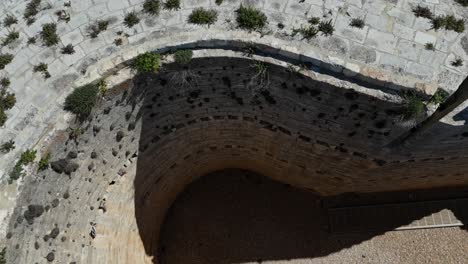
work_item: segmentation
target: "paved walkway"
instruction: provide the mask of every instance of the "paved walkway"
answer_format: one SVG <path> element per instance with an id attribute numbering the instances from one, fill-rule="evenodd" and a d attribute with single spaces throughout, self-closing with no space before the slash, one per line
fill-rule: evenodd
<path id="1" fill-rule="evenodd" d="M 421 202 L 367 206 L 335 208 L 328 210 L 330 232 L 334 233 L 347 233 L 376 231 L 399 230 L 445 227 L 463 226 L 466 222 L 468 218 L 468 199 L 458 199 L 454 200 Z"/>

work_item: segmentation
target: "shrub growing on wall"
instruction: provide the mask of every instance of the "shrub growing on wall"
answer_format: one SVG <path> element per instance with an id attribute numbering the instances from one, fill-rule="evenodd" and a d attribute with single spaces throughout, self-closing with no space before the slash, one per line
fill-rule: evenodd
<path id="1" fill-rule="evenodd" d="M 245 6 L 241 5 L 236 11 L 237 15 L 236 21 L 237 21 L 239 27 L 243 29 L 252 30 L 260 30 L 266 26 L 267 22 L 267 18 L 265 14 L 259 10 L 249 6 Z"/>
<path id="2" fill-rule="evenodd" d="M 178 50 L 180 51 L 176 51 L 174 55 L 175 62 L 180 64 L 185 65 L 189 63 L 191 61 L 193 54 L 192 50 Z"/>
<path id="3" fill-rule="evenodd" d="M 159 0 L 145 0 L 144 5 L 143 3 L 143 8 L 144 12 L 149 14 L 152 15 L 158 15 L 160 11 L 160 4 Z"/>
<path id="4" fill-rule="evenodd" d="M 40 35 L 45 46 L 49 47 L 58 44 L 59 40 L 59 38 L 56 32 L 57 28 L 55 23 L 47 23 L 42 26 L 42 30 L 40 33 Z"/>
<path id="5" fill-rule="evenodd" d="M 156 53 L 146 52 L 148 53 L 141 54 L 137 56 L 134 60 L 131 67 L 141 73 L 154 73 L 158 72 L 160 65 L 160 55 Z"/>
<path id="6" fill-rule="evenodd" d="M 83 121 L 89 116 L 96 102 L 97 97 L 99 90 L 96 85 L 89 84 L 75 89 L 71 94 L 67 96 L 66 101 L 65 99 L 64 109 L 71 112 L 77 116 L 79 120 Z"/>
<path id="7" fill-rule="evenodd" d="M 217 12 L 214 10 L 207 10 L 203 8 L 195 8 L 189 16 L 188 21 L 189 23 L 201 25 L 210 25 L 215 23 L 217 19 Z"/>

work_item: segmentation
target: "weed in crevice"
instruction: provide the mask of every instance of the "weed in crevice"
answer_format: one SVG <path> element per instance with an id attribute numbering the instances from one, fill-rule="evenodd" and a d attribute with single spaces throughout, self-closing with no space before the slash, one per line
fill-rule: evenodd
<path id="1" fill-rule="evenodd" d="M 50 78 L 51 76 L 49 72 L 48 71 L 48 65 L 45 63 L 41 63 L 33 67 L 33 72 L 38 72 L 42 73 L 43 77 L 46 79 Z"/>
<path id="2" fill-rule="evenodd" d="M 402 120 L 406 121 L 408 120 L 415 119 L 422 115 L 425 111 L 426 106 L 425 105 L 422 99 L 414 93 L 412 92 L 407 92 L 403 97 L 404 101 L 403 103 Z"/>
<path id="3" fill-rule="evenodd" d="M 17 31 L 10 31 L 2 42 L 2 46 L 6 46 L 12 44 L 14 42 L 19 39 L 19 32 Z"/>
<path id="4" fill-rule="evenodd" d="M 16 17 L 13 16 L 9 14 L 4 18 L 3 22 L 4 26 L 9 27 L 13 25 L 13 24 L 17 24 L 18 23 L 18 19 L 17 21 Z"/>
<path id="5" fill-rule="evenodd" d="M 157 73 L 160 67 L 160 55 L 157 53 L 146 52 L 148 53 L 141 54 L 136 57 L 133 62 L 131 66 L 134 69 L 141 73 Z"/>
<path id="6" fill-rule="evenodd" d="M 160 1 L 158 0 L 145 0 L 145 1 L 143 4 L 143 11 L 146 13 L 154 16 L 159 15 L 160 9 Z"/>
<path id="7" fill-rule="evenodd" d="M 365 23 L 364 19 L 360 18 L 353 18 L 350 23 L 349 25 L 352 27 L 355 27 L 360 29 L 364 28 L 365 24 Z"/>
<path id="8" fill-rule="evenodd" d="M 64 106 L 64 110 L 68 111 L 75 114 L 79 121 L 83 121 L 88 118 L 97 100 L 98 92 L 99 94 L 99 89 L 97 85 L 89 84 L 88 85 L 82 86 L 75 89 L 71 94 L 66 97 Z"/>
<path id="9" fill-rule="evenodd" d="M 23 176 L 24 176 L 23 170 L 23 166 L 27 165 L 33 162 L 36 157 L 36 150 L 27 149 L 27 150 L 22 153 L 19 160 L 16 163 L 12 171 L 10 172 L 9 177 L 9 183 L 11 183 L 16 180 Z"/>
<path id="10" fill-rule="evenodd" d="M 59 21 L 65 21 L 67 24 L 70 20 L 71 18 L 70 13 L 65 10 L 59 10 L 55 12 L 56 16 L 57 16 Z"/>
<path id="11" fill-rule="evenodd" d="M 58 44 L 59 40 L 59 38 L 56 31 L 57 31 L 57 28 L 55 23 L 47 23 L 42 26 L 42 30 L 40 33 L 41 38 L 45 46 L 50 47 L 55 45 Z"/>
<path id="12" fill-rule="evenodd" d="M 43 171 L 49 168 L 50 158 L 50 153 L 46 153 L 43 157 L 42 156 L 38 163 L 38 171 Z"/>
<path id="13" fill-rule="evenodd" d="M 318 29 L 323 35 L 328 36 L 333 34 L 334 30 L 333 24 L 331 19 L 327 21 L 321 21 L 318 25 Z"/>
<path id="14" fill-rule="evenodd" d="M 74 48 L 72 44 L 69 44 L 67 45 L 61 49 L 61 53 L 63 54 L 67 54 L 70 55 L 75 53 L 75 52 Z"/>
<path id="15" fill-rule="evenodd" d="M 430 102 L 436 104 L 440 104 L 442 103 L 449 97 L 449 93 L 443 89 L 439 88 L 434 94 L 431 98 L 430 101 Z"/>
<path id="16" fill-rule="evenodd" d="M 30 45 L 37 43 L 36 42 L 36 38 L 34 37 L 30 37 L 29 39 L 28 37 L 27 44 Z"/>
<path id="17" fill-rule="evenodd" d="M 7 153 L 14 149 L 15 149 L 15 144 L 14 140 L 10 139 L 9 141 L 5 142 L 0 145 L 0 152 L 5 153 Z"/>
<path id="18" fill-rule="evenodd" d="M 27 5 L 23 15 L 27 23 L 27 25 L 30 25 L 35 22 L 35 16 L 39 13 L 39 9 L 41 2 L 41 0 L 31 0 Z"/>
<path id="19" fill-rule="evenodd" d="M 124 19 L 124 24 L 129 28 L 131 28 L 140 22 L 140 20 L 136 12 L 134 11 L 131 12 L 127 14 L 126 15 Z"/>
<path id="20" fill-rule="evenodd" d="M 432 18 L 432 29 L 436 30 L 436 31 L 440 29 L 450 30 L 454 31 L 458 33 L 462 33 L 465 29 L 464 20 L 455 18 L 453 15 L 448 15 L 444 16 L 438 16 L 434 18 Z"/>
<path id="21" fill-rule="evenodd" d="M 8 77 L 4 77 L 0 79 L 0 84 L 1 88 L 6 89 L 10 86 L 11 82 L 9 78 Z"/>
<path id="22" fill-rule="evenodd" d="M 217 19 L 217 13 L 216 11 L 212 9 L 197 8 L 192 11 L 188 18 L 188 22 L 192 24 L 203 25 L 211 25 L 215 23 Z"/>
<path id="23" fill-rule="evenodd" d="M 13 60 L 13 56 L 12 54 L 4 53 L 6 54 L 1 54 L 0 57 L 0 69 L 4 69 L 6 65 L 8 65 Z"/>
<path id="24" fill-rule="evenodd" d="M 259 92 L 268 88 L 270 83 L 269 72 L 269 68 L 267 64 L 263 62 L 258 61 L 254 61 L 250 66 L 254 71 L 254 75 L 251 77 L 250 81 L 249 88 L 251 88 L 253 95 L 257 95 Z"/>
<path id="25" fill-rule="evenodd" d="M 451 65 L 455 67 L 459 67 L 463 66 L 463 60 L 460 58 L 459 58 L 455 59 L 455 60 L 451 62 Z"/>
<path id="26" fill-rule="evenodd" d="M 456 2 L 465 7 L 467 7 L 468 5 L 468 0 L 455 0 Z"/>
<path id="27" fill-rule="evenodd" d="M 434 51 L 435 49 L 435 47 L 433 43 L 427 43 L 426 42 L 425 47 L 426 50 L 430 50 Z"/>
<path id="28" fill-rule="evenodd" d="M 180 8 L 180 0 L 167 0 L 164 4 L 164 8 L 168 10 L 179 10 Z"/>
<path id="29" fill-rule="evenodd" d="M 179 50 L 174 53 L 174 59 L 176 63 L 183 65 L 187 65 L 191 60 L 193 55 L 193 51 L 191 50 Z"/>
<path id="30" fill-rule="evenodd" d="M 235 11 L 236 13 L 236 20 L 239 28 L 244 29 L 251 31 L 261 31 L 267 24 L 267 18 L 265 14 L 259 10 L 253 7 L 249 6 L 245 6 L 241 4 L 241 6 Z"/>
<path id="31" fill-rule="evenodd" d="M 429 8 L 418 5 L 419 6 L 414 7 L 412 11 L 416 17 L 421 17 L 429 19 L 431 19 L 433 18 L 433 14 Z"/>
<path id="32" fill-rule="evenodd" d="M 88 27 L 88 33 L 91 38 L 97 38 L 101 32 L 107 30 L 109 23 L 109 21 L 107 20 L 98 20 L 93 24 Z"/>
<path id="33" fill-rule="evenodd" d="M 220 6 L 223 2 L 223 0 L 215 0 L 216 5 Z"/>

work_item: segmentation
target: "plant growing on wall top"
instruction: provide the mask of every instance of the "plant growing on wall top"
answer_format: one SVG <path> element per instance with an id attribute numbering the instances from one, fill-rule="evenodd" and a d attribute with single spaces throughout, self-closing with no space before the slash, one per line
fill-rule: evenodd
<path id="1" fill-rule="evenodd" d="M 89 84 L 75 89 L 71 94 L 66 97 L 64 106 L 64 110 L 71 112 L 77 116 L 78 120 L 83 121 L 90 115 L 93 108 L 96 102 L 98 93 L 99 93 L 99 88 L 93 84 Z"/>
<path id="2" fill-rule="evenodd" d="M 431 97 L 430 102 L 436 104 L 440 104 L 444 102 L 449 96 L 449 93 L 443 89 L 441 88 L 440 88 L 434 93 L 435 94 Z"/>
<path id="3" fill-rule="evenodd" d="M 131 65 L 133 69 L 137 70 L 137 72 L 144 73 L 157 73 L 160 67 L 160 55 L 157 53 L 146 52 L 148 53 L 141 54 L 136 57 Z"/>
<path id="4" fill-rule="evenodd" d="M 143 5 L 143 11 L 148 14 L 153 15 L 158 15 L 160 11 L 160 1 L 158 0 L 145 0 L 144 4 Z"/>
<path id="5" fill-rule="evenodd" d="M 197 8 L 192 11 L 188 18 L 188 22 L 192 24 L 203 25 L 211 25 L 215 23 L 217 19 L 217 13 L 214 9 L 207 10 L 203 8 Z"/>
<path id="6" fill-rule="evenodd" d="M 7 116 L 5 112 L 6 111 L 10 109 L 14 106 L 16 102 L 16 98 L 14 94 L 12 93 L 7 92 L 5 88 L 1 88 L 3 89 L 0 89 L 0 127 L 4 125 L 7 119 Z"/>
<path id="7" fill-rule="evenodd" d="M 38 72 L 42 73 L 43 77 L 46 79 L 50 78 L 51 76 L 49 72 L 48 71 L 48 65 L 44 63 L 37 64 L 39 65 L 34 66 L 33 70 L 34 72 Z"/>
<path id="8" fill-rule="evenodd" d="M 57 30 L 56 24 L 54 23 L 47 23 L 42 26 L 42 30 L 40 33 L 41 38 L 45 46 L 50 47 L 55 45 L 58 44 L 59 40 L 59 38 L 56 32 Z"/>
<path id="9" fill-rule="evenodd" d="M 9 27 L 13 25 L 13 24 L 17 24 L 18 20 L 17 21 L 16 17 L 13 16 L 9 14 L 4 18 L 3 22 L 4 26 Z"/>
<path id="10" fill-rule="evenodd" d="M 131 28 L 140 22 L 140 20 L 136 12 L 134 11 L 132 11 L 125 16 L 124 20 L 124 24 L 129 28 Z"/>
<path id="11" fill-rule="evenodd" d="M 25 10 L 24 13 L 24 18 L 29 26 L 31 24 L 35 22 L 35 16 L 38 14 L 40 5 L 41 4 L 41 0 L 31 0 L 27 5 Z"/>
<path id="12" fill-rule="evenodd" d="M 19 39 L 19 32 L 17 31 L 12 31 L 8 33 L 5 38 L 2 42 L 2 46 L 6 46 L 9 45 L 14 42 L 18 39 Z"/>
<path id="13" fill-rule="evenodd" d="M 438 16 L 432 19 L 432 27 L 435 31 L 442 28 L 446 30 L 452 30 L 458 33 L 461 33 L 465 30 L 464 21 L 463 19 L 458 19 L 456 18 L 452 15 L 448 15 L 444 16 Z"/>
<path id="14" fill-rule="evenodd" d="M 180 9 L 180 0 L 167 0 L 164 5 L 164 8 L 168 10 L 176 10 Z"/>
<path id="15" fill-rule="evenodd" d="M 404 100 L 403 104 L 402 119 L 405 120 L 415 119 L 425 112 L 426 107 L 422 99 L 414 93 L 412 92 L 407 92 L 404 96 L 403 98 Z"/>
<path id="16" fill-rule="evenodd" d="M 4 69 L 6 65 L 8 65 L 13 59 L 13 55 L 7 53 L 5 54 L 1 54 L 0 57 L 0 69 Z"/>
<path id="17" fill-rule="evenodd" d="M 253 7 L 241 5 L 236 11 L 237 16 L 236 19 L 237 23 L 240 28 L 252 31 L 258 31 L 262 29 L 266 26 L 267 22 L 267 18 L 265 14 L 259 10 Z"/>
<path id="18" fill-rule="evenodd" d="M 13 169 L 10 173 L 9 183 L 12 183 L 13 181 L 18 179 L 24 175 L 23 172 L 23 166 L 31 163 L 35 160 L 37 151 L 35 150 L 28 149 L 22 153 L 19 160 L 16 163 Z"/>
<path id="19" fill-rule="evenodd" d="M 174 55 L 175 62 L 182 65 L 186 65 L 187 64 L 191 61 L 193 54 L 192 50 L 179 50 L 175 52 Z"/>
<path id="20" fill-rule="evenodd" d="M 98 20 L 93 24 L 88 27 L 88 32 L 90 37 L 93 38 L 97 38 L 100 33 L 106 30 L 107 30 L 109 22 L 108 20 Z"/>

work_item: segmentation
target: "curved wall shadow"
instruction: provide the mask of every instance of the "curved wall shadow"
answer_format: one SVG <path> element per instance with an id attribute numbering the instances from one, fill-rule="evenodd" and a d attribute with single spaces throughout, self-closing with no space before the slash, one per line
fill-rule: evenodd
<path id="1" fill-rule="evenodd" d="M 264 80 L 259 80 L 252 60 L 227 58 L 206 58 L 193 60 L 190 65 L 182 67 L 174 64 L 167 65 L 162 73 L 155 75 L 142 75 L 135 78 L 129 98 L 138 119 L 142 122 L 135 182 L 135 214 L 139 231 L 147 255 L 153 256 L 156 264 L 160 232 L 167 211 L 178 195 L 193 181 L 206 174 L 228 168 L 237 168 L 254 171 L 278 181 L 322 195 L 329 196 L 347 192 L 372 192 L 462 185 L 467 179 L 452 177 L 436 177 L 442 173 L 449 173 L 443 161 L 435 162 L 431 160 L 402 164 L 396 166 L 380 158 L 386 155 L 382 148 L 405 131 L 407 127 L 399 126 L 395 119 L 401 106 L 371 96 L 318 81 L 275 65 L 268 65 L 268 89 L 255 90 Z M 373 237 L 373 233 L 326 250 L 319 254 L 327 254 Z M 301 257 L 302 254 L 279 254 L 272 259 Z M 421 217 L 432 212 L 419 212 L 413 217 Z M 405 219 L 393 227 L 411 222 L 412 219 Z M 423 178 L 419 177 L 422 171 L 427 174 Z M 456 170 L 467 171 L 465 166 Z"/>

